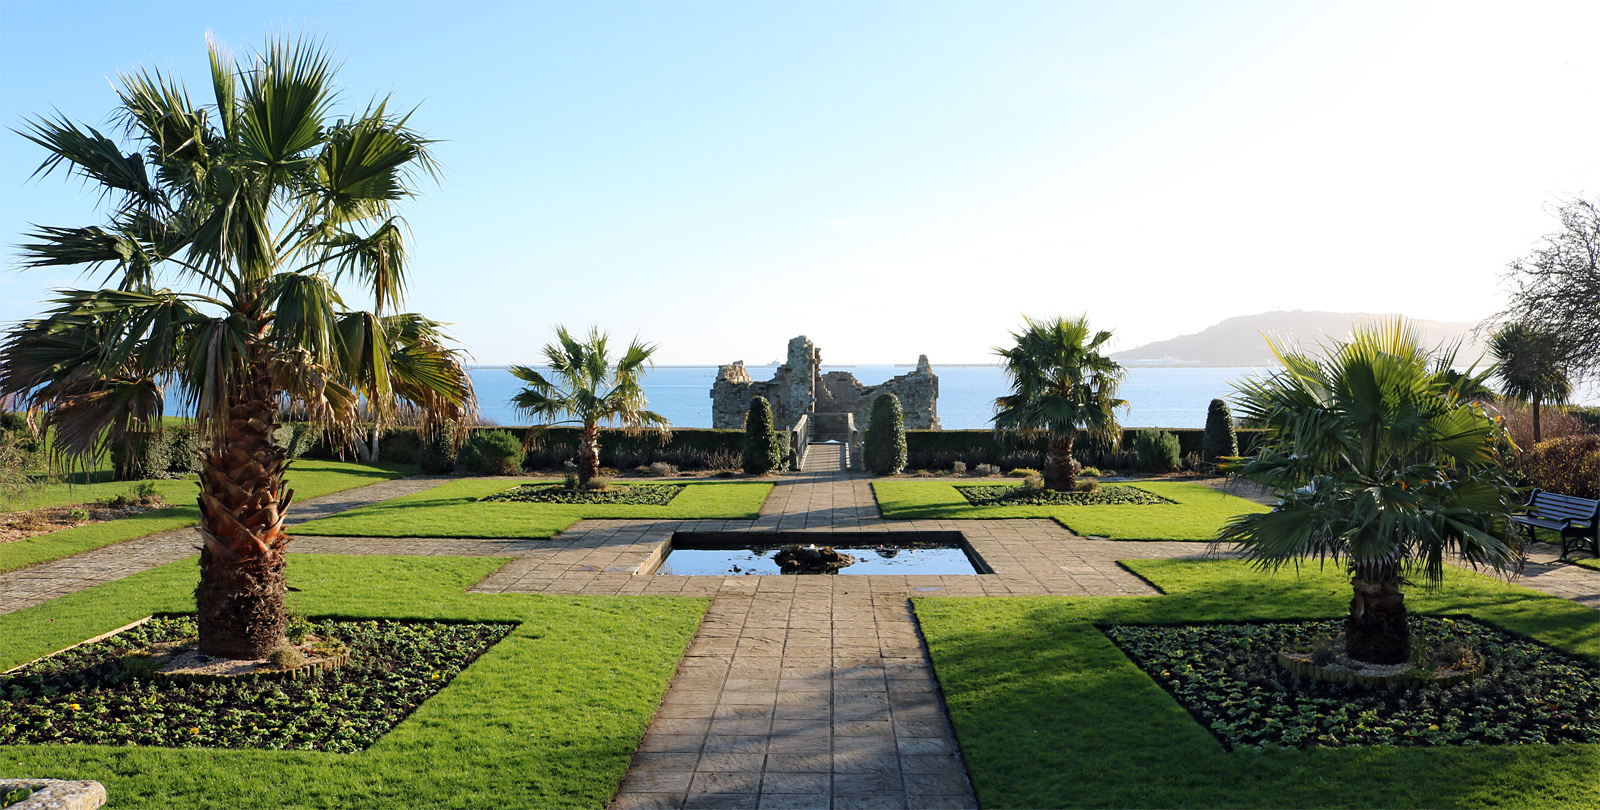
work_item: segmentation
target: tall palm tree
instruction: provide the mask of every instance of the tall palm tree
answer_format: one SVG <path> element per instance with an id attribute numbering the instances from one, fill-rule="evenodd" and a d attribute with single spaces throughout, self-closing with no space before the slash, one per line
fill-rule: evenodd
<path id="1" fill-rule="evenodd" d="M 997 431 L 1043 432 L 1049 437 L 1049 451 L 1044 476 L 1045 485 L 1057 491 L 1075 490 L 1079 466 L 1072 456 L 1077 432 L 1082 429 L 1103 440 L 1115 440 L 1120 430 L 1114 411 L 1128 403 L 1115 397 L 1126 371 L 1100 351 L 1112 335 L 1109 331 L 1091 332 L 1086 316 L 1071 320 L 1035 321 L 1025 317 L 1025 329 L 1012 335 L 1016 342 L 1012 348 L 996 348 L 1011 384 L 1012 394 L 996 398 L 997 414 L 992 420 Z"/>
<path id="2" fill-rule="evenodd" d="M 284 642 L 286 534 L 282 525 L 293 494 L 284 477 L 289 462 L 271 440 L 284 407 L 305 413 L 326 427 L 349 430 L 363 410 L 383 422 L 403 403 L 421 406 L 429 420 L 461 418 L 474 408 L 470 380 L 438 323 L 414 314 L 385 314 L 401 299 L 407 274 L 405 226 L 394 210 L 418 175 L 434 172 L 426 141 L 380 100 L 336 115 L 333 73 L 328 56 L 316 44 L 275 41 L 240 63 L 210 44 L 212 103 L 197 106 L 180 82 L 154 71 L 118 76 L 120 141 L 60 117 L 31 119 L 22 134 L 48 151 L 39 173 L 63 169 L 100 189 L 110 221 L 85 227 L 36 227 L 22 248 L 29 267 L 65 265 L 105 271 L 104 289 L 60 290 L 48 313 L 9 329 L 0 340 L 0 391 L 44 412 L 58 452 L 74 459 L 96 454 L 131 430 L 150 430 L 165 409 L 164 393 L 175 392 L 206 438 L 200 477 L 200 581 L 196 591 L 201 653 L 224 658 L 260 658 Z M 342 280 L 373 298 L 371 311 L 347 308 L 336 284 Z"/>
<path id="3" fill-rule="evenodd" d="M 652 429 L 664 439 L 670 436 L 668 419 L 650 410 L 640 382 L 641 373 L 654 366 L 650 358 L 657 346 L 634 340 L 614 365 L 611 361 L 608 336 L 592 326 L 585 341 L 577 340 L 562 326 L 556 327 L 556 340 L 542 349 L 554 381 L 536 369 L 525 366 L 511 366 L 511 373 L 528 384 L 511 399 L 519 411 L 546 421 L 528 434 L 530 442 L 537 441 L 543 428 L 558 424 L 579 424 L 578 471 L 580 483 L 587 484 L 599 471 L 599 428 L 602 422 L 608 425 L 619 424 L 632 435 Z M 557 421 L 562 415 L 569 415 L 573 418 Z"/>
<path id="4" fill-rule="evenodd" d="M 1359 331 L 1346 343 L 1334 342 L 1319 358 L 1268 340 L 1284 369 L 1267 376 L 1235 383 L 1239 413 L 1264 429 L 1253 457 L 1222 465 L 1224 470 L 1270 487 L 1281 499 L 1272 512 L 1234 517 L 1217 535 L 1215 547 L 1236 543 L 1246 558 L 1270 572 L 1312 557 L 1346 563 L 1354 592 L 1347 621 L 1346 654 L 1358 660 L 1386 665 L 1409 660 L 1410 641 L 1402 585 L 1411 579 L 1433 588 L 1442 581 L 1445 555 L 1453 552 L 1470 564 L 1502 572 L 1520 567 L 1521 557 L 1510 519 L 1513 488 L 1503 475 L 1495 450 L 1502 428 L 1468 398 L 1486 374 L 1451 375 L 1430 359 L 1413 329 L 1399 320 Z"/>
<path id="5" fill-rule="evenodd" d="M 1512 322 L 1491 335 L 1489 350 L 1498 362 L 1496 374 L 1502 382 L 1504 396 L 1512 400 L 1531 404 L 1533 420 L 1533 441 L 1537 444 L 1541 439 L 1540 414 L 1541 403 L 1561 404 L 1571 396 L 1571 389 L 1560 336 L 1524 322 Z"/>

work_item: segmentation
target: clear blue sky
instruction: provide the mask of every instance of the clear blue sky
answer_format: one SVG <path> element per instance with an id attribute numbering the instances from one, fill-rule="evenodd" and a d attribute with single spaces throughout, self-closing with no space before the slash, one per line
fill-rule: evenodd
<path id="1" fill-rule="evenodd" d="M 1547 206 L 1572 194 L 1600 192 L 1600 106 L 1592 103 L 1600 80 L 1600 3 L 1120 2 L 673 3 L 0 3 L 0 124 L 53 110 L 101 126 L 116 100 L 108 80 L 142 65 L 177 72 L 204 96 L 206 32 L 244 53 L 276 29 L 323 36 L 345 64 L 339 77 L 352 106 L 383 92 L 418 110 L 412 121 L 437 139 L 447 178 L 406 210 L 416 237 L 410 307 L 447 322 L 480 363 L 528 362 L 558 321 L 659 341 L 663 362 L 767 362 L 797 333 L 812 336 L 832 362 L 984 362 L 1022 315 L 1089 314 L 1095 325 L 1116 329 L 1121 348 L 1197 330 L 1226 316 L 1293 308 L 1403 313 L 1436 320 L 1473 321 L 1501 307 L 1500 272 L 1555 224 Z M 58 176 L 28 181 L 42 153 L 15 133 L 0 132 L 0 322 L 34 315 L 50 288 L 76 284 L 74 272 L 13 271 L 27 224 L 94 224 L 94 195 Z"/>

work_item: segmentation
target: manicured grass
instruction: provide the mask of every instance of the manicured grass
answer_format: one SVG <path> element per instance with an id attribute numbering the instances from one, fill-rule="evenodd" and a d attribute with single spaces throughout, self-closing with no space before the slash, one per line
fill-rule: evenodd
<path id="1" fill-rule="evenodd" d="M 1098 536 L 1119 540 L 1159 540 L 1210 541 L 1228 518 L 1244 513 L 1269 511 L 1265 506 L 1196 483 L 1182 482 L 1138 481 L 1128 484 L 1170 500 L 1174 503 L 1145 505 L 1120 504 L 1106 505 L 1033 505 L 973 506 L 951 482 L 881 479 L 873 481 L 873 488 L 884 518 L 892 520 L 927 519 L 973 519 L 1052 518 L 1080 536 Z"/>
<path id="2" fill-rule="evenodd" d="M 295 609 L 310 615 L 520 622 L 519 626 L 366 752 L 348 754 L 309 752 L 60 745 L 0 747 L 0 777 L 36 776 L 102 781 L 117 808 L 604 807 L 611 797 L 707 605 L 705 600 L 664 597 L 567 597 L 465 594 L 461 591 L 505 563 L 504 559 L 295 555 L 288 565 Z M 0 617 L 0 669 L 9 667 L 154 612 L 192 610 L 196 569 L 192 558 Z"/>
<path id="3" fill-rule="evenodd" d="M 1568 560 L 1576 565 L 1598 571 L 1600 571 L 1600 559 L 1592 557 L 1569 557 Z"/>
<path id="4" fill-rule="evenodd" d="M 128 493 L 142 482 L 105 480 L 92 483 L 52 483 L 24 493 L 18 497 L 6 500 L 1 511 L 11 512 L 49 507 L 89 503 Z M 148 482 L 155 487 L 156 492 L 169 503 L 182 503 L 194 500 L 196 490 L 195 477 L 191 476 L 181 479 L 152 479 Z"/>
<path id="5" fill-rule="evenodd" d="M 0 573 L 47 561 L 58 559 L 122 541 L 195 524 L 199 519 L 198 507 L 193 505 L 196 489 L 195 480 L 157 481 L 164 488 L 169 485 L 179 494 L 163 496 L 178 505 L 130 517 L 58 531 L 0 545 Z M 323 460 L 301 460 L 293 463 L 286 477 L 298 501 L 413 474 L 417 471 L 413 466 L 387 463 L 371 464 Z M 132 482 L 119 482 L 107 494 L 125 492 Z M 75 490 L 80 493 L 102 485 L 78 485 Z M 83 502 L 94 498 L 80 498 L 63 503 Z"/>
<path id="6" fill-rule="evenodd" d="M 570 504 L 477 500 L 511 488 L 521 482 L 498 479 L 459 479 L 419 493 L 307 523 L 296 528 L 297 534 L 394 537 L 548 538 L 582 519 L 654 519 L 661 520 L 754 518 L 773 485 L 769 483 L 711 482 L 689 484 L 668 505 Z"/>
<path id="7" fill-rule="evenodd" d="M 1335 618 L 1347 609 L 1349 585 L 1334 566 L 1266 577 L 1237 561 L 1137 560 L 1125 564 L 1169 593 L 1165 596 L 1109 599 L 1048 598 L 962 599 L 919 598 L 914 602 L 982 807 L 1593 807 L 1600 803 L 1600 745 L 1557 745 L 1312 748 L 1228 751 L 1108 639 L 1099 626 L 1264 619 Z M 1414 588 L 1407 602 L 1417 612 L 1469 615 L 1593 660 L 1600 659 L 1600 614 L 1571 602 L 1450 568 L 1445 588 L 1431 596 Z"/>

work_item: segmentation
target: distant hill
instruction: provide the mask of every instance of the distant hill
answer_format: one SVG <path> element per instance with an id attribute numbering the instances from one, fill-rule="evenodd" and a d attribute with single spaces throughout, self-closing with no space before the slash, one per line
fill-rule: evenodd
<path id="1" fill-rule="evenodd" d="M 1229 318 L 1198 333 L 1155 342 L 1112 354 L 1112 358 L 1127 365 L 1227 367 L 1276 365 L 1276 361 L 1262 336 L 1292 337 L 1308 348 L 1328 338 L 1346 339 L 1355 325 L 1393 318 L 1389 315 L 1294 310 L 1273 312 Z M 1449 323 L 1414 319 L 1409 322 L 1419 331 L 1425 345 L 1432 347 L 1459 340 L 1462 344 L 1458 357 L 1462 362 L 1472 362 L 1485 352 L 1482 342 L 1471 334 L 1475 323 Z"/>

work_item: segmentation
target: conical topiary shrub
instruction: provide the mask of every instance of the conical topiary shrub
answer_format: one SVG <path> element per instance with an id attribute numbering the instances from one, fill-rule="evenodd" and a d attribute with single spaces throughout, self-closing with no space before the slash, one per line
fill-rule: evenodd
<path id="1" fill-rule="evenodd" d="M 895 475 L 903 470 L 907 462 L 907 451 L 902 408 L 896 395 L 890 393 L 879 396 L 875 401 L 864 440 L 863 459 L 867 470 L 876 475 Z"/>
<path id="2" fill-rule="evenodd" d="M 783 455 L 774 426 L 771 405 L 765 397 L 755 396 L 752 400 L 746 419 L 745 429 L 746 433 L 742 463 L 742 468 L 747 474 L 758 475 L 765 474 L 779 468 L 783 461 Z"/>
<path id="3" fill-rule="evenodd" d="M 1214 468 L 1223 457 L 1234 457 L 1239 455 L 1238 444 L 1234 421 L 1227 403 L 1218 397 L 1210 402 L 1203 440 L 1202 454 L 1204 462 Z"/>

